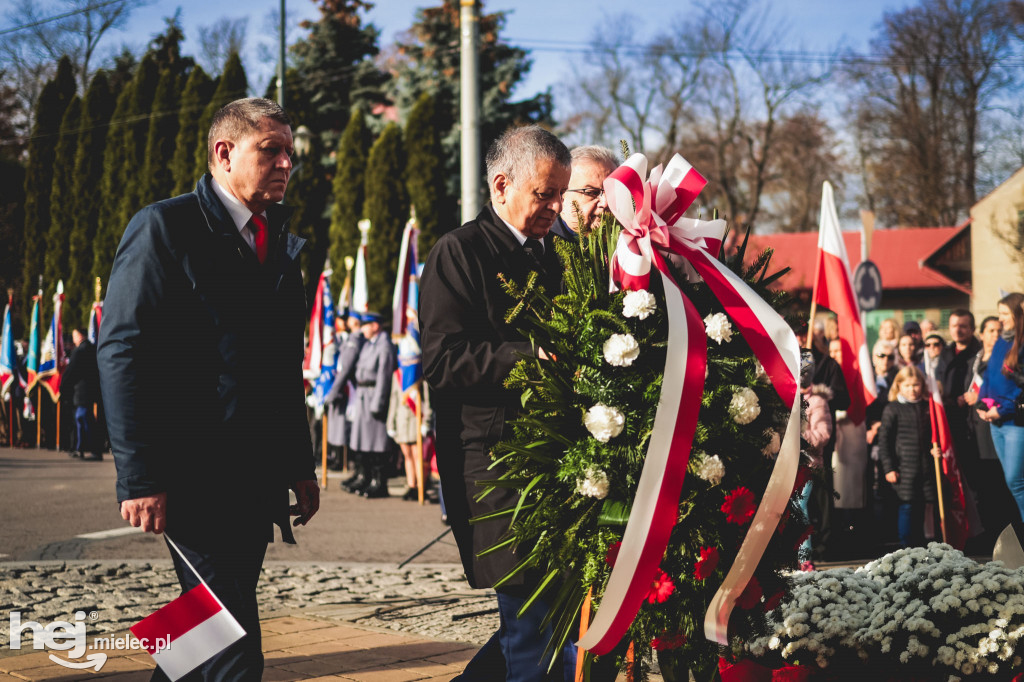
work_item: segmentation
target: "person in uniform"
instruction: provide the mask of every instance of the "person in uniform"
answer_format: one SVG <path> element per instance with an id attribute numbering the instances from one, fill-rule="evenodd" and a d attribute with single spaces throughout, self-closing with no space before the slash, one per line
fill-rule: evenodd
<path id="1" fill-rule="evenodd" d="M 365 339 L 360 332 L 361 318 L 358 312 L 350 311 L 346 317 L 339 319 L 337 335 L 338 351 L 335 379 L 325 398 L 328 418 L 328 462 L 331 469 L 339 470 L 343 468 L 344 452 L 348 445 L 350 427 L 346 415 L 350 395 L 352 391 L 351 383 L 356 360 Z M 342 487 L 353 482 L 357 475 L 342 483 Z"/>
<path id="2" fill-rule="evenodd" d="M 386 478 L 391 441 L 387 434 L 386 421 L 390 398 L 392 376 L 397 364 L 395 349 L 387 334 L 383 331 L 381 315 L 374 312 L 364 313 L 361 333 L 365 339 L 355 364 L 353 378 L 356 387 L 353 395 L 350 413 L 351 423 L 349 446 L 363 470 L 365 483 L 351 486 L 350 491 L 368 498 L 388 497 L 388 491 Z"/>

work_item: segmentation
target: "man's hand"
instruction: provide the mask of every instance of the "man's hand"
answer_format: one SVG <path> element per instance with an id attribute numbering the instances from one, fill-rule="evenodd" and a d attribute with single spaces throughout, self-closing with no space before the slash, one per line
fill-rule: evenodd
<path id="1" fill-rule="evenodd" d="M 293 520 L 293 526 L 304 525 L 315 515 L 319 508 L 319 499 L 320 493 L 319 486 L 316 480 L 302 480 L 294 483 L 290 488 L 296 493 L 297 504 L 290 506 L 289 511 L 290 515 L 299 517 Z"/>
<path id="2" fill-rule="evenodd" d="M 160 535 L 166 528 L 166 493 L 160 493 L 156 495 L 127 500 L 121 503 L 120 507 L 122 518 L 128 521 L 133 527 L 140 527 L 145 532 L 150 532 Z"/>
<path id="3" fill-rule="evenodd" d="M 891 471 L 885 474 L 885 479 L 891 484 L 897 484 L 899 480 L 899 473 L 896 471 Z"/>

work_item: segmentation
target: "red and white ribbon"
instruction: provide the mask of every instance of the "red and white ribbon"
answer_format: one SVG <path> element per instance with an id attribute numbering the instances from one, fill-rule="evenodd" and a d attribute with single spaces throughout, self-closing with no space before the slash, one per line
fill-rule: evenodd
<path id="1" fill-rule="evenodd" d="M 664 285 L 669 324 L 667 357 L 660 399 L 641 477 L 618 557 L 593 622 L 578 646 L 600 655 L 611 651 L 630 627 L 654 578 L 674 527 L 702 398 L 706 365 L 707 339 L 699 314 L 672 278 L 664 258 L 682 259 L 687 276 L 702 277 L 723 305 L 766 370 L 777 392 L 791 411 L 790 422 L 766 492 L 731 569 L 706 615 L 706 636 L 726 644 L 729 614 L 757 565 L 789 499 L 799 459 L 798 345 L 792 332 L 780 316 L 735 274 L 716 259 L 725 231 L 725 221 L 701 221 L 681 218 L 707 181 L 677 154 L 664 169 L 656 167 L 645 182 L 647 159 L 636 153 L 606 179 L 604 186 L 610 209 L 623 227 L 611 265 L 612 285 L 634 290 L 648 288 L 653 267 Z"/>

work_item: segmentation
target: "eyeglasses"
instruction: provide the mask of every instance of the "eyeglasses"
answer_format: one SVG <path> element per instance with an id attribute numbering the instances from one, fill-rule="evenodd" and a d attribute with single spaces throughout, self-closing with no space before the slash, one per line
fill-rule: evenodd
<path id="1" fill-rule="evenodd" d="M 894 355 L 890 354 L 875 354 L 875 357 L 881 359 L 892 359 Z"/>
<path id="2" fill-rule="evenodd" d="M 601 197 L 605 193 L 603 189 L 594 188 L 586 187 L 588 188 L 576 189 L 567 189 L 566 192 L 573 192 L 582 194 L 591 199 L 596 199 Z"/>

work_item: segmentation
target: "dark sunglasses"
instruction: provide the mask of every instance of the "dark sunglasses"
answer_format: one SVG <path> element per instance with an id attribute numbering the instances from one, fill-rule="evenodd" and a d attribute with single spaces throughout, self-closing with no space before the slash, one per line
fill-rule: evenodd
<path id="1" fill-rule="evenodd" d="M 894 356 L 891 354 L 875 354 L 875 357 L 882 359 L 892 359 Z"/>

